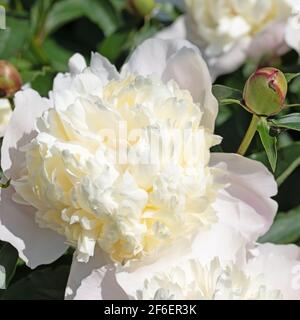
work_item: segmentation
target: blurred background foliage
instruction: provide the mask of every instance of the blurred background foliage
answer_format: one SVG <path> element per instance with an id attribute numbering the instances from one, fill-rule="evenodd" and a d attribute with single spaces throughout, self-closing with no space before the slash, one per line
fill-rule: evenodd
<path id="1" fill-rule="evenodd" d="M 28 83 L 42 95 L 46 96 L 51 88 L 54 76 L 59 72 L 65 72 L 68 68 L 68 60 L 74 52 L 78 52 L 85 56 L 88 62 L 91 52 L 98 52 L 105 56 L 118 67 L 122 65 L 135 47 L 158 31 L 170 24 L 182 13 L 170 3 L 159 4 L 146 15 L 132 6 L 132 1 L 118 0 L 0 0 L 0 4 L 6 8 L 6 30 L 0 30 L 0 60 L 8 60 L 19 70 L 24 84 Z M 282 131 L 278 137 L 278 164 L 275 174 L 280 186 L 277 198 L 279 205 L 279 214 L 271 230 L 261 241 L 279 243 L 300 243 L 300 190 L 299 186 L 300 176 L 300 146 L 298 131 Z M 0 266 L 5 266 L 7 277 L 3 280 L 0 267 L 0 282 L 5 280 L 8 290 L 0 290 L 0 299 L 62 299 L 71 261 L 71 251 L 51 265 L 41 267 L 30 271 L 18 257 L 16 250 L 8 244 L 0 242 Z M 236 152 L 252 116 L 239 106 L 221 106 L 216 128 L 216 133 L 224 137 L 222 144 L 213 151 Z M 249 61 L 236 72 L 219 78 L 216 83 L 242 90 L 248 76 L 259 66 L 276 66 L 286 73 L 300 72 L 299 56 L 293 51 L 281 58 L 269 56 L 258 62 Z M 270 168 L 264 150 L 258 137 L 256 136 L 247 155 L 264 163 Z M 300 78 L 291 81 L 288 96 L 288 103 L 300 103 Z"/>

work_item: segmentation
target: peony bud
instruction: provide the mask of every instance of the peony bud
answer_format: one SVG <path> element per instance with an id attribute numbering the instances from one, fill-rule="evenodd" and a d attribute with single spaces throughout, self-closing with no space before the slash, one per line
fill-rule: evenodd
<path id="1" fill-rule="evenodd" d="M 0 60 L 0 98 L 9 98 L 13 96 L 16 92 L 20 90 L 22 85 L 22 81 L 19 73 L 15 67 L 10 63 L 8 61 Z"/>
<path id="2" fill-rule="evenodd" d="M 148 15 L 152 12 L 156 5 L 155 1 L 153 0 L 128 0 L 128 4 L 131 11 L 143 17 L 147 16 Z"/>
<path id="3" fill-rule="evenodd" d="M 268 67 L 270 68 L 263 68 L 258 70 L 250 76 L 246 83 L 244 90 L 243 96 L 245 104 L 249 111 L 257 115 L 262 116 L 269 116 L 274 115 L 280 112 L 283 108 L 288 88 L 287 81 L 283 73 L 279 69 Z"/>

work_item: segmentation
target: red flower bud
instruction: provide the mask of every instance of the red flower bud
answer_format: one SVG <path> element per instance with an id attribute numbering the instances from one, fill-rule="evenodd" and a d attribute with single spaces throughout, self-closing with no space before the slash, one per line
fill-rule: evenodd
<path id="1" fill-rule="evenodd" d="M 246 83 L 244 90 L 243 96 L 245 104 L 249 111 L 257 115 L 262 116 L 269 116 L 274 115 L 280 112 L 283 108 L 287 92 L 288 87 L 286 79 L 283 73 L 279 70 L 275 68 L 263 68 L 258 70 L 250 76 Z"/>
<path id="2" fill-rule="evenodd" d="M 0 60 L 0 98 L 9 98 L 13 96 L 16 92 L 20 90 L 22 85 L 22 81 L 19 73 L 15 67 L 10 63 L 8 61 Z"/>

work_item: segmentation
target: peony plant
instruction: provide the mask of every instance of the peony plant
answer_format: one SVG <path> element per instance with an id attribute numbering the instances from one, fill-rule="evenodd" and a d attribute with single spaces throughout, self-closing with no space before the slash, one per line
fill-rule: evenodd
<path id="1" fill-rule="evenodd" d="M 270 198 L 278 192 L 274 178 L 262 164 L 234 154 L 210 153 L 210 148 L 220 142 L 220 138 L 213 133 L 218 108 L 217 101 L 211 91 L 212 87 L 208 69 L 197 48 L 187 41 L 151 39 L 139 46 L 120 72 L 103 57 L 93 53 L 89 68 L 81 55 L 76 54 L 69 61 L 69 73 L 57 75 L 48 98 L 43 98 L 31 88 L 18 92 L 15 99 L 15 109 L 3 141 L 1 165 L 10 183 L 6 189 L 1 189 L 0 216 L 0 237 L 17 248 L 22 259 L 32 268 L 42 264 L 50 263 L 63 254 L 69 245 L 75 249 L 73 268 L 84 268 L 85 272 L 75 272 L 75 282 L 80 282 L 81 276 L 88 271 L 95 261 L 103 266 L 113 263 L 119 266 L 154 257 L 177 241 L 184 241 L 191 249 L 196 242 L 206 244 L 205 236 L 213 237 L 215 230 L 231 230 L 242 238 L 235 250 L 252 243 L 270 228 L 278 205 Z M 232 240 L 229 231 L 223 241 L 225 246 Z M 75 295 L 76 289 L 67 290 L 67 295 Z M 23 110 L 28 110 L 25 117 Z M 262 182 L 257 185 L 257 178 Z"/>
<path id="2" fill-rule="evenodd" d="M 35 0 L 25 5 L 24 1 L 5 2 L 6 18 L 5 28 L 0 31 L 0 299 L 171 300 L 300 300 L 299 212 L 297 191 L 299 152 L 300 115 L 297 111 L 299 106 L 299 0 L 208 1 L 180 0 L 76 1 L 51 1 Z"/>

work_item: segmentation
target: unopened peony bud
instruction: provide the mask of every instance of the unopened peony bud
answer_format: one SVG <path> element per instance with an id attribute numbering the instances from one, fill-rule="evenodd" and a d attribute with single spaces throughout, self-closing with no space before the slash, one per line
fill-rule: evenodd
<path id="1" fill-rule="evenodd" d="M 130 10 L 139 15 L 143 17 L 147 16 L 148 15 L 152 12 L 156 5 L 155 1 L 153 0 L 128 0 L 128 3 Z"/>
<path id="2" fill-rule="evenodd" d="M 257 115 L 264 116 L 269 116 L 274 115 L 280 112 L 283 108 L 287 92 L 287 81 L 283 73 L 279 70 L 275 68 L 263 68 L 258 70 L 250 76 L 245 86 L 243 96 L 246 107 L 253 113 Z"/>
<path id="3" fill-rule="evenodd" d="M 16 68 L 10 63 L 8 61 L 0 60 L 0 98 L 8 98 L 12 97 L 15 93 L 21 89 L 22 83 L 20 75 Z"/>

